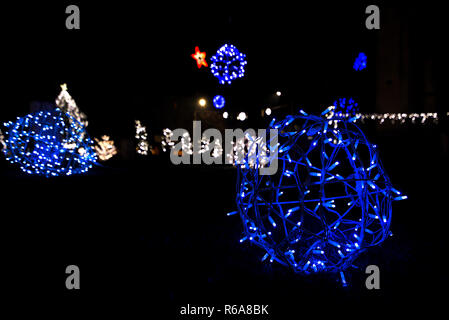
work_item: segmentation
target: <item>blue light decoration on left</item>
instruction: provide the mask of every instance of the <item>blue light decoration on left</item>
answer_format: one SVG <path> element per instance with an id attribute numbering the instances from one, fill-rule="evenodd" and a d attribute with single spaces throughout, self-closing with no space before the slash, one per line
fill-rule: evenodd
<path id="1" fill-rule="evenodd" d="M 365 53 L 361 52 L 357 57 L 354 63 L 353 68 L 356 71 L 360 71 L 366 68 L 367 66 L 367 57 Z"/>
<path id="2" fill-rule="evenodd" d="M 242 53 L 233 45 L 225 44 L 211 57 L 211 66 L 210 68 L 213 75 L 218 79 L 220 84 L 231 84 L 232 81 L 238 78 L 242 78 L 245 73 L 245 67 L 247 63 L 246 59 L 246 55 Z"/>
<path id="3" fill-rule="evenodd" d="M 56 108 L 55 110 L 49 111 L 42 111 L 30 114 L 24 117 L 18 117 L 15 122 L 10 121 L 4 124 L 7 130 L 5 133 L 6 139 L 6 147 L 3 151 L 8 161 L 19 165 L 21 170 L 26 173 L 44 176 L 48 177 L 65 175 L 80 174 L 87 172 L 97 162 L 97 157 L 93 147 L 94 143 L 88 135 L 83 125 L 67 113 L 63 113 L 60 109 Z"/>
<path id="4" fill-rule="evenodd" d="M 268 129 L 277 129 L 277 148 L 270 149 L 270 162 L 277 158 L 277 172 L 273 175 L 260 175 L 258 167 L 251 164 L 249 156 L 243 165 L 237 165 L 238 170 L 236 203 L 238 210 L 227 215 L 239 214 L 242 221 L 244 232 L 239 242 L 246 242 L 259 247 L 264 251 L 261 261 L 277 262 L 292 269 L 299 274 L 326 273 L 333 273 L 340 277 L 342 286 L 348 285 L 344 272 L 353 265 L 358 256 L 367 249 L 379 245 L 391 235 L 390 229 L 393 201 L 406 199 L 407 197 L 393 187 L 382 165 L 376 145 L 370 143 L 355 122 L 357 117 L 341 117 L 335 114 L 333 105 L 318 116 L 308 114 L 302 110 L 296 115 L 291 115 L 282 120 L 272 120 Z M 270 140 L 276 139 L 270 133 Z M 249 145 L 248 149 L 258 149 Z"/>
<path id="5" fill-rule="evenodd" d="M 216 95 L 213 100 L 213 104 L 216 109 L 220 109 L 224 108 L 225 104 L 225 99 L 224 97 L 220 95 Z"/>

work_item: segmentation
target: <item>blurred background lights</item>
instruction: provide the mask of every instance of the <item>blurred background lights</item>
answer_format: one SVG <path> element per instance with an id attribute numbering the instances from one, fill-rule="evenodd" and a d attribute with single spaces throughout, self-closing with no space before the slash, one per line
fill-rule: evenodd
<path id="1" fill-rule="evenodd" d="M 231 84 L 232 81 L 238 78 L 242 78 L 245 73 L 245 67 L 247 63 L 246 59 L 246 55 L 242 53 L 233 45 L 226 44 L 219 48 L 215 55 L 211 57 L 211 71 L 214 76 L 218 79 L 220 84 Z"/>
<path id="2" fill-rule="evenodd" d="M 205 99 L 203 98 L 202 98 L 198 100 L 198 104 L 202 107 L 205 107 L 207 103 Z"/>
<path id="3" fill-rule="evenodd" d="M 281 91 L 277 91 L 276 94 L 278 97 L 282 95 Z"/>
<path id="4" fill-rule="evenodd" d="M 241 121 L 243 121 L 247 119 L 247 116 L 245 112 L 240 112 L 238 115 L 237 119 Z"/>
<path id="5" fill-rule="evenodd" d="M 265 114 L 269 116 L 269 114 L 270 116 L 272 112 L 271 108 L 266 108 L 265 113 Z"/>
<path id="6" fill-rule="evenodd" d="M 224 112 L 223 114 L 223 118 L 226 119 L 227 119 L 229 115 L 228 112 Z"/>

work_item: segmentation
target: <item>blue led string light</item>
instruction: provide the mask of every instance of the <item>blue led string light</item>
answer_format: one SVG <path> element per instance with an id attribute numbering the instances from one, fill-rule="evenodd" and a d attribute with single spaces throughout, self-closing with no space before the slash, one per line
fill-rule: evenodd
<path id="1" fill-rule="evenodd" d="M 245 67 L 247 63 L 246 59 L 246 55 L 240 52 L 235 46 L 226 44 L 219 48 L 215 55 L 211 57 L 211 66 L 210 68 L 213 75 L 218 78 L 220 84 L 230 84 L 235 79 L 243 77 L 245 73 Z"/>
<path id="2" fill-rule="evenodd" d="M 224 108 L 225 104 L 225 99 L 224 97 L 220 95 L 216 95 L 213 99 L 213 104 L 216 109 L 220 109 Z"/>
<path id="3" fill-rule="evenodd" d="M 56 109 L 50 112 L 44 111 L 30 114 L 15 121 L 4 124 L 7 129 L 5 142 L 7 147 L 4 151 L 7 160 L 12 163 L 19 164 L 22 171 L 26 173 L 47 176 L 53 176 L 79 174 L 87 172 L 97 160 L 93 147 L 94 143 L 88 136 L 83 125 L 68 114 Z"/>
<path id="4" fill-rule="evenodd" d="M 366 68 L 367 66 L 367 57 L 365 53 L 361 52 L 357 57 L 354 63 L 353 68 L 356 71 L 360 71 Z"/>
<path id="5" fill-rule="evenodd" d="M 259 175 L 259 171 L 250 166 L 238 166 L 237 196 L 236 201 L 238 210 L 227 215 L 239 213 L 244 227 L 244 234 L 240 242 L 248 241 L 264 249 L 265 253 L 261 260 L 276 261 L 303 274 L 330 272 L 340 274 L 342 284 L 346 285 L 344 271 L 351 266 L 359 254 L 366 249 L 381 244 L 390 234 L 391 213 L 392 201 L 406 199 L 400 192 L 393 188 L 383 168 L 375 145 L 370 144 L 361 130 L 353 123 L 357 118 L 343 118 L 331 113 L 334 107 L 330 107 L 319 116 L 309 115 L 302 111 L 298 115 L 288 116 L 282 121 L 272 121 L 269 129 L 278 129 L 278 172 L 274 175 Z"/>
<path id="6" fill-rule="evenodd" d="M 352 98 L 340 98 L 336 100 L 333 103 L 336 108 L 334 112 L 338 115 L 346 114 L 349 115 L 354 115 L 359 112 L 359 110 L 358 103 Z"/>

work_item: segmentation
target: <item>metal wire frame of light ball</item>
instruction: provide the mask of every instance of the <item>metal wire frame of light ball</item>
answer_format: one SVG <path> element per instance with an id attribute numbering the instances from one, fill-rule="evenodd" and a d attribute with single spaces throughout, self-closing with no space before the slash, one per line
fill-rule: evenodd
<path id="1" fill-rule="evenodd" d="M 244 235 L 240 242 L 249 242 L 262 248 L 266 252 L 261 261 L 267 260 L 291 267 L 294 271 L 304 274 L 323 272 L 331 272 L 340 273 L 342 284 L 347 285 L 343 271 L 350 267 L 359 254 L 368 248 L 379 245 L 390 235 L 392 201 L 407 198 L 393 187 L 381 164 L 375 145 L 370 144 L 361 130 L 354 124 L 355 118 L 323 118 L 329 109 L 322 113 L 322 117 L 308 115 L 302 111 L 298 115 L 290 116 L 279 122 L 272 121 L 270 128 L 278 129 L 278 172 L 274 175 L 259 175 L 259 171 L 247 166 L 239 166 L 236 203 L 244 228 Z"/>
<path id="2" fill-rule="evenodd" d="M 47 177 L 53 176 L 79 174 L 87 172 L 96 162 L 97 158 L 93 147 L 94 143 L 87 134 L 83 125 L 68 114 L 57 109 L 49 112 L 45 111 L 37 112 L 4 124 L 7 129 L 6 147 L 4 151 L 7 160 L 14 164 L 19 164 L 22 171 L 28 174 L 42 175 Z"/>
<path id="3" fill-rule="evenodd" d="M 211 64 L 210 68 L 213 75 L 218 79 L 220 84 L 230 84 L 235 79 L 243 77 L 245 73 L 245 67 L 247 63 L 246 59 L 246 55 L 240 52 L 235 46 L 231 45 L 225 44 L 211 57 Z"/>

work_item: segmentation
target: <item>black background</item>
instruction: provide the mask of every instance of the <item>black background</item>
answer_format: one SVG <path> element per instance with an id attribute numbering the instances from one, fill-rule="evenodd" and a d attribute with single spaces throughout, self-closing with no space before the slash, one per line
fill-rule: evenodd
<path id="1" fill-rule="evenodd" d="M 132 312 L 148 318 L 157 313 L 160 319 L 175 318 L 181 305 L 268 304 L 272 318 L 387 316 L 422 309 L 430 312 L 443 307 L 448 283 L 445 260 L 447 249 L 447 162 L 447 123 L 443 119 L 436 125 L 394 125 L 381 129 L 373 123 L 362 126 L 371 142 L 378 144 L 385 167 L 394 185 L 409 196 L 409 200 L 393 204 L 393 238 L 361 258 L 360 265 L 377 264 L 381 270 L 381 291 L 366 290 L 364 268 L 352 272 L 350 288 L 342 288 L 330 277 L 301 277 L 279 266 L 260 263 L 261 251 L 239 243 L 241 228 L 239 218 L 226 218 L 226 213 L 234 210 L 236 172 L 230 167 L 172 166 L 165 155 L 143 159 L 120 157 L 94 169 L 86 176 L 51 179 L 25 176 L 1 158 L 1 288 L 14 312 L 53 312 L 60 318 L 75 314 L 113 315 L 121 311 L 128 318 L 137 318 Z M 246 125 L 260 128 L 265 124 L 259 111 L 269 104 L 285 104 L 295 108 L 300 105 L 310 112 L 319 112 L 337 97 L 352 95 L 358 98 L 362 112 L 376 112 L 376 67 L 385 62 L 378 60 L 378 32 L 365 29 L 365 3 L 304 4 L 286 5 L 278 3 L 244 5 L 234 2 L 213 5 L 205 2 L 146 4 L 128 1 L 119 3 L 77 2 L 81 10 L 81 30 L 65 30 L 65 8 L 68 4 L 15 4 L 1 8 L 2 78 L 0 120 L 7 121 L 28 113 L 31 101 L 54 101 L 61 83 L 67 82 L 70 92 L 89 119 L 88 131 L 93 136 L 108 134 L 117 139 L 133 141 L 135 118 L 145 121 L 151 134 L 159 134 L 163 128 L 188 125 L 192 119 L 178 119 L 176 110 L 193 110 L 197 99 L 223 93 L 230 102 L 226 107 L 229 112 L 246 111 L 250 117 Z M 410 27 L 410 53 L 416 84 L 420 82 L 419 56 L 430 56 L 438 111 L 446 113 L 443 12 L 439 7 L 379 4 L 381 9 L 394 8 Z M 226 89 L 221 88 L 206 69 L 198 70 L 190 55 L 197 45 L 210 56 L 225 42 L 234 43 L 248 58 L 247 76 Z M 81 291 L 65 290 L 65 266 L 76 263 L 81 269 Z M 353 60 L 361 50 L 368 55 L 368 68 L 361 75 L 352 70 Z M 423 98 L 410 87 L 411 103 L 404 112 L 421 111 Z M 273 96 L 277 89 L 283 92 L 281 99 Z"/>

